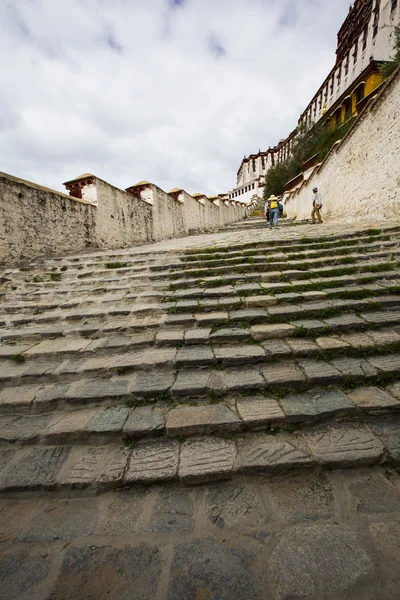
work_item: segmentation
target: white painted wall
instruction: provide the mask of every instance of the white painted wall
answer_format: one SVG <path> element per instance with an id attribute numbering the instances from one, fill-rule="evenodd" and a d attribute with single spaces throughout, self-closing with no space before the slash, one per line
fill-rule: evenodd
<path id="1" fill-rule="evenodd" d="M 310 218 L 312 207 L 313 187 L 318 187 L 321 193 L 323 205 L 323 214 L 326 220 L 344 220 L 348 222 L 364 219 L 382 221 L 400 218 L 400 67 L 388 82 L 360 115 L 354 126 L 341 143 L 335 146 L 325 160 L 298 189 L 289 194 L 285 194 L 284 200 L 288 217 L 303 219 Z"/>

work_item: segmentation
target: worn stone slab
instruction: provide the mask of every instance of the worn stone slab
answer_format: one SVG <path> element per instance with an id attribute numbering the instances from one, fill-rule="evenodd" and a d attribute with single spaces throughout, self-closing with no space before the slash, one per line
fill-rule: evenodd
<path id="1" fill-rule="evenodd" d="M 192 494 L 189 490 L 180 486 L 164 487 L 158 491 L 154 506 L 148 522 L 144 529 L 145 531 L 155 533 L 166 533 L 178 531 L 192 531 L 194 523 L 194 506 Z"/>
<path id="2" fill-rule="evenodd" d="M 96 535 L 104 536 L 125 536 L 140 531 L 140 527 L 138 523 L 144 507 L 148 504 L 149 497 L 151 493 L 151 488 L 143 488 L 135 486 L 132 490 L 128 489 L 121 489 L 116 493 L 108 496 L 109 501 L 106 505 L 96 527 Z"/>
<path id="3" fill-rule="evenodd" d="M 104 447 L 76 447 L 58 480 L 63 486 L 77 488 L 82 488 L 101 483 L 121 483 L 128 456 L 125 450 L 123 455 L 120 449 L 108 446 Z"/>
<path id="4" fill-rule="evenodd" d="M 25 600 L 31 598 L 43 598 L 43 588 L 48 588 L 51 580 L 51 573 L 54 568 L 54 558 L 51 553 L 43 552 L 43 548 L 27 544 L 23 547 L 13 547 L 0 555 L 0 586 L 2 597 L 8 600 Z"/>
<path id="5" fill-rule="evenodd" d="M 277 357 L 281 358 L 290 356 L 292 351 L 288 344 L 287 345 L 287 340 L 283 341 L 278 339 L 277 340 L 272 339 L 262 342 L 262 346 L 266 353 L 267 357 L 272 357 L 276 358 Z"/>
<path id="6" fill-rule="evenodd" d="M 265 479 L 265 483 L 263 487 L 271 497 L 272 504 L 274 508 L 284 521 L 289 522 L 306 522 L 331 519 L 335 516 L 334 495 L 334 489 L 328 477 L 325 473 L 317 472 L 311 469 L 311 472 L 303 471 L 291 473 L 290 478 L 286 475 L 269 477 Z"/>
<path id="7" fill-rule="evenodd" d="M 376 436 L 377 435 L 386 448 L 390 458 L 396 465 L 400 464 L 400 420 L 398 416 L 393 416 L 382 419 L 374 419 L 368 424 Z"/>
<path id="8" fill-rule="evenodd" d="M 297 305 L 293 304 L 278 304 L 277 306 L 268 308 L 268 314 L 277 317 L 295 317 L 303 312 L 303 308 Z"/>
<path id="9" fill-rule="evenodd" d="M 13 356 L 23 354 L 33 346 L 33 342 L 29 343 L 15 345 L 17 344 L 0 344 L 0 359 L 6 358 L 10 360 Z"/>
<path id="10" fill-rule="evenodd" d="M 276 385 L 286 386 L 294 385 L 292 386 L 300 385 L 306 381 L 306 377 L 296 364 L 290 361 L 287 361 L 260 367 L 261 373 L 268 385 Z"/>
<path id="11" fill-rule="evenodd" d="M 278 301 L 276 297 L 271 295 L 259 295 L 257 296 L 250 296 L 245 299 L 245 303 L 248 309 L 257 308 L 263 308 L 276 305 Z"/>
<path id="12" fill-rule="evenodd" d="M 18 501 L 14 499 L 7 500 L 3 497 L 0 504 L 0 543 L 8 542 L 18 534 L 26 525 L 37 509 L 40 501 L 32 500 L 28 502 L 24 501 Z"/>
<path id="13" fill-rule="evenodd" d="M 211 332 L 211 328 L 203 328 L 199 327 L 197 328 L 191 328 L 186 330 L 184 338 L 186 344 L 199 344 L 207 342 L 209 338 Z"/>
<path id="14" fill-rule="evenodd" d="M 241 321 L 251 322 L 256 321 L 261 319 L 265 319 L 266 315 L 266 310 L 248 309 L 242 309 L 240 310 L 235 310 L 231 311 L 229 316 L 232 320 Z"/>
<path id="15" fill-rule="evenodd" d="M 160 481 L 173 480 L 177 476 L 179 453 L 179 444 L 175 441 L 163 439 L 165 440 L 142 442 L 133 449 L 131 459 L 126 472 L 124 480 L 126 484 L 137 482 L 149 483 Z"/>
<path id="16" fill-rule="evenodd" d="M 201 326 L 203 326 L 208 324 L 213 325 L 221 321 L 225 321 L 228 317 L 228 312 L 224 311 L 216 311 L 218 312 L 200 313 L 196 313 L 194 316 L 197 323 Z"/>
<path id="17" fill-rule="evenodd" d="M 69 600 L 73 598 L 95 598 L 100 599 L 104 598 L 152 600 L 156 597 L 161 575 L 163 562 L 161 551 L 155 546 L 151 546 L 143 542 L 137 545 L 124 544 L 120 547 L 115 543 L 109 542 L 105 545 L 90 546 L 86 544 L 70 546 L 64 556 L 62 564 L 52 592 L 52 598 L 59 600 Z"/>
<path id="18" fill-rule="evenodd" d="M 87 428 L 88 432 L 109 433 L 116 433 L 122 431 L 124 424 L 127 419 L 130 412 L 130 408 L 120 407 L 109 407 L 105 409 L 98 411 L 91 420 Z"/>
<path id="19" fill-rule="evenodd" d="M 320 330 L 326 328 L 326 324 L 322 321 L 315 319 L 302 319 L 298 320 L 294 320 L 289 323 L 293 326 L 298 329 L 304 329 L 311 332 Z"/>
<path id="20" fill-rule="evenodd" d="M 171 389 L 172 395 L 176 397 L 179 396 L 191 395 L 195 396 L 203 394 L 207 392 L 210 378 L 213 372 L 207 369 L 196 370 L 192 369 L 183 370 L 179 371 L 176 380 Z"/>
<path id="21" fill-rule="evenodd" d="M 299 360 L 299 365 L 303 370 L 309 383 L 316 384 L 327 384 L 337 382 L 341 377 L 341 372 L 333 366 L 334 362 L 333 360 L 331 364 L 324 361 L 320 361 L 309 359 Z"/>
<path id="22" fill-rule="evenodd" d="M 335 598 L 356 597 L 352 595 L 357 589 L 356 585 L 363 582 L 367 576 L 373 574 L 373 563 L 363 547 L 363 543 L 356 533 L 348 526 L 328 523 L 322 523 L 306 527 L 295 527 L 284 532 L 281 536 L 269 559 L 268 570 L 268 578 L 273 590 L 273 600 L 285 600 L 291 598 L 326 598 L 329 590 L 329 597 Z"/>
<path id="23" fill-rule="evenodd" d="M 49 340 L 45 340 L 34 346 L 25 352 L 25 355 L 32 356 L 43 354 L 50 354 L 74 352 L 79 352 L 85 350 L 90 343 L 91 342 L 82 338 L 61 338 L 63 339 Z"/>
<path id="24" fill-rule="evenodd" d="M 360 332 L 344 334 L 340 337 L 345 343 L 356 349 L 365 348 L 370 348 L 375 346 L 372 338 L 368 335 L 364 334 Z"/>
<path id="25" fill-rule="evenodd" d="M 157 407 L 149 406 L 142 406 L 134 409 L 130 414 L 123 428 L 123 434 L 127 437 L 142 437 L 148 435 L 160 434 L 163 432 L 165 425 L 165 419 L 163 410 Z"/>
<path id="26" fill-rule="evenodd" d="M 128 394 L 131 383 L 130 379 L 126 378 L 113 378 L 105 379 L 98 377 L 100 378 L 86 379 L 80 380 L 72 383 L 65 395 L 65 399 L 69 402 L 84 400 L 90 400 L 90 401 L 111 399 L 115 400 L 119 398 L 122 398 Z"/>
<path id="27" fill-rule="evenodd" d="M 250 339 L 251 335 L 249 330 L 236 327 L 232 327 L 230 328 L 224 328 L 217 330 L 210 334 L 210 342 L 223 342 L 244 341 Z"/>
<path id="28" fill-rule="evenodd" d="M 309 466 L 315 462 L 310 453 L 303 439 L 300 435 L 290 435 L 281 433 L 275 436 L 263 434 L 256 434 L 251 436 L 247 436 L 238 442 L 238 454 L 236 465 L 238 470 L 244 472 L 285 470 L 294 467 Z"/>
<path id="29" fill-rule="evenodd" d="M 319 347 L 315 341 L 305 338 L 288 338 L 286 342 L 292 352 L 294 356 L 307 356 L 315 354 L 319 349 Z"/>
<path id="30" fill-rule="evenodd" d="M 242 600 L 246 599 L 261 600 L 264 596 L 263 583 L 261 577 L 254 571 L 257 558 L 256 554 L 225 541 L 223 543 L 212 539 L 200 538 L 181 543 L 175 547 L 167 593 L 167 600 L 204 600 L 208 599 L 229 600 Z"/>
<path id="31" fill-rule="evenodd" d="M 280 338 L 286 337 L 292 335 L 296 328 L 292 325 L 283 323 L 281 324 L 268 324 L 256 325 L 251 327 L 251 333 L 255 340 L 262 340 Z"/>
<path id="32" fill-rule="evenodd" d="M 232 482 L 224 482 L 216 485 L 209 486 L 205 495 L 206 515 L 208 520 L 220 529 L 230 528 L 237 529 L 242 529 L 250 527 L 260 527 L 268 522 L 269 516 L 260 496 L 249 486 L 245 484 Z"/>
<path id="33" fill-rule="evenodd" d="M 307 292 L 303 292 L 300 294 L 303 299 L 304 300 L 311 301 L 328 298 L 328 296 L 327 292 L 319 291 L 305 291 Z"/>
<path id="34" fill-rule="evenodd" d="M 294 395 L 290 394 L 281 399 L 281 404 L 286 415 L 292 422 L 312 421 L 329 417 L 334 415 L 339 416 L 354 413 L 356 406 L 353 401 L 340 390 L 325 390 L 316 392 L 306 392 L 302 394 Z"/>
<path id="35" fill-rule="evenodd" d="M 24 542 L 54 542 L 59 540 L 70 541 L 77 537 L 84 537 L 93 534 L 99 515 L 99 509 L 97 503 L 92 500 L 87 499 L 83 501 L 65 500 L 51 500 L 38 508 L 34 518 L 26 529 L 25 528 L 17 538 Z"/>
<path id="36" fill-rule="evenodd" d="M 351 327 L 365 325 L 366 321 L 362 318 L 354 314 L 348 314 L 344 313 L 340 315 L 341 316 L 324 319 L 324 322 L 328 325 L 336 329 L 340 330 L 344 330 Z"/>
<path id="37" fill-rule="evenodd" d="M 167 435 L 171 437 L 182 435 L 188 436 L 193 435 L 209 434 L 218 431 L 239 431 L 243 425 L 237 415 L 224 405 L 219 405 L 209 405 L 190 407 L 181 407 L 171 410 L 168 414 L 166 424 Z"/>
<path id="38" fill-rule="evenodd" d="M 204 345 L 194 345 L 192 346 L 183 347 L 178 350 L 176 358 L 176 363 L 178 366 L 193 365 L 204 365 L 213 363 L 215 360 L 213 352 L 210 346 Z"/>
<path id="39" fill-rule="evenodd" d="M 380 330 L 369 330 L 368 333 L 369 337 L 373 340 L 376 346 L 386 345 L 400 342 L 400 336 L 398 332 L 393 329 L 386 330 L 385 328 Z"/>
<path id="40" fill-rule="evenodd" d="M 68 442 L 86 437 L 87 436 L 83 434 L 88 432 L 88 426 L 92 421 L 99 409 L 85 409 L 67 413 L 63 413 L 55 414 L 43 433 L 46 437 L 46 442 L 55 444 L 59 443 Z"/>
<path id="41" fill-rule="evenodd" d="M 160 396 L 169 390 L 173 383 L 175 378 L 174 371 L 158 369 L 153 371 L 138 372 L 130 389 L 131 393 L 135 396 L 140 397 L 156 397 Z"/>
<path id="42" fill-rule="evenodd" d="M 228 478 L 233 475 L 234 464 L 236 453 L 236 449 L 234 441 L 210 437 L 208 438 L 200 438 L 183 442 L 181 448 L 179 468 L 179 477 L 183 483 L 196 483 L 212 481 Z"/>
<path id="43" fill-rule="evenodd" d="M 378 414 L 387 410 L 400 409 L 400 400 L 395 398 L 387 392 L 376 387 L 361 387 L 348 394 L 349 398 L 360 408 L 374 414 Z"/>
<path id="44" fill-rule="evenodd" d="M 0 473 L 0 490 L 5 491 L 10 491 L 44 489 L 52 489 L 56 487 L 57 477 L 58 473 L 67 457 L 69 452 L 69 448 L 57 446 L 59 447 L 34 447 L 16 457 L 12 464 Z"/>
<path id="45" fill-rule="evenodd" d="M 398 324 L 400 321 L 400 311 L 395 310 L 391 311 L 390 310 L 386 311 L 382 310 L 383 311 L 371 312 L 366 312 L 361 314 L 361 316 L 366 322 L 370 323 L 374 323 L 378 324 L 385 323 L 385 324 L 394 323 Z"/>
<path id="46" fill-rule="evenodd" d="M 213 346 L 213 349 L 216 359 L 227 365 L 238 365 L 251 363 L 262 362 L 266 357 L 264 349 L 257 345 L 246 345 L 237 344 L 233 345 Z"/>
<path id="47" fill-rule="evenodd" d="M 313 453 L 319 462 L 325 465 L 342 468 L 343 467 L 367 465 L 378 463 L 382 461 L 384 456 L 384 449 L 383 445 L 367 426 L 363 426 L 354 424 L 349 424 L 343 425 L 338 424 L 327 426 L 321 426 L 312 430 L 305 430 L 304 434 L 310 446 Z"/>
<path id="48" fill-rule="evenodd" d="M 158 332 L 155 337 L 156 344 L 172 344 L 176 343 L 183 342 L 185 334 L 185 330 L 183 329 L 178 330 L 170 329 L 165 329 Z"/>
<path id="49" fill-rule="evenodd" d="M 316 339 L 317 346 L 322 350 L 342 350 L 349 347 L 349 343 L 348 343 L 342 339 L 337 338 L 333 337 L 320 337 Z"/>
<path id="50" fill-rule="evenodd" d="M 377 374 L 377 370 L 365 359 L 350 358 L 346 358 L 342 357 L 344 358 L 339 358 L 331 360 L 331 364 L 339 370 L 343 375 L 348 376 L 356 376 L 362 378 L 369 378 L 373 377 Z"/>
<path id="51" fill-rule="evenodd" d="M 369 358 L 368 361 L 372 366 L 386 373 L 399 373 L 400 367 L 400 354 L 389 354 L 391 355 L 386 355 L 374 357 Z"/>
<path id="52" fill-rule="evenodd" d="M 177 352 L 177 348 L 167 347 L 154 347 L 150 349 L 140 350 L 119 355 L 108 359 L 110 368 L 118 368 L 151 367 L 158 367 L 172 365 L 175 360 Z M 86 365 L 86 370 L 104 368 L 104 358 L 100 359 L 93 359 L 93 366 Z"/>
<path id="53" fill-rule="evenodd" d="M 237 400 L 237 409 L 240 417 L 246 426 L 255 431 L 262 429 L 271 424 L 285 421 L 285 415 L 278 403 L 275 399 L 262 396 L 258 396 L 248 397 Z"/>
<path id="54" fill-rule="evenodd" d="M 40 390 L 42 386 L 38 385 L 24 385 L 22 386 L 10 387 L 3 389 L 0 393 L 0 411 L 11 410 L 19 410 L 28 408 L 33 402 Z"/>
<path id="55" fill-rule="evenodd" d="M 218 379 L 222 379 L 221 385 L 216 384 L 215 376 L 211 382 L 211 388 L 217 391 L 224 391 L 224 392 L 245 390 L 258 389 L 262 388 L 265 384 L 264 379 L 256 368 L 244 367 L 240 368 L 227 368 L 220 372 L 216 372 L 214 375 L 219 375 Z"/>
<path id="56" fill-rule="evenodd" d="M 350 483 L 349 488 L 352 494 L 354 507 L 357 512 L 361 514 L 392 513 L 398 514 L 400 510 L 400 491 L 391 483 L 389 479 L 382 474 L 371 473 L 366 477 L 361 476 Z"/>
<path id="57" fill-rule="evenodd" d="M 0 416 L 0 441 L 4 441 L 8 443 L 26 443 L 36 441 L 52 420 L 51 415 L 33 415 L 9 414 Z"/>

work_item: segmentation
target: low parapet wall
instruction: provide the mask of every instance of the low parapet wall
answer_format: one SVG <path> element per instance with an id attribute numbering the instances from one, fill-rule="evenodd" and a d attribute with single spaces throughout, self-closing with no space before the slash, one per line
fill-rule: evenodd
<path id="1" fill-rule="evenodd" d="M 4 173 L 0 173 L 0 263 L 8 265 L 40 256 L 59 255 L 91 249 L 121 248 L 204 231 L 214 230 L 228 223 L 246 218 L 246 209 L 241 203 L 218 198 L 210 199 L 205 196 L 191 196 L 183 190 L 177 190 L 167 193 L 151 183 L 142 182 L 123 191 L 90 174 L 80 177 L 65 184 L 71 195 L 66 195 Z"/>
<path id="2" fill-rule="evenodd" d="M 349 221 L 370 220 L 383 221 L 400 217 L 400 68 L 382 87 L 379 92 L 366 106 L 345 137 L 334 146 L 324 161 L 310 172 L 305 173 L 301 181 L 296 181 L 292 189 L 285 193 L 283 198 L 288 216 L 302 220 L 309 218 L 312 208 L 313 187 L 318 187 L 322 195 L 323 215 L 329 220 L 344 220 Z"/>

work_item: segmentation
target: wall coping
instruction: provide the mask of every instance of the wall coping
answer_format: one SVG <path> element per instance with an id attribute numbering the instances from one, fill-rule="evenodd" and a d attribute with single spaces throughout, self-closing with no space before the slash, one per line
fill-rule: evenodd
<path id="1" fill-rule="evenodd" d="M 92 203 L 84 199 L 80 199 L 76 198 L 64 193 L 29 181 L 9 174 L 8 173 L 0 172 L 0 180 L 7 180 L 12 181 L 19 184 L 22 184 L 28 187 L 44 192 L 49 192 L 55 194 L 61 198 L 59 199 L 67 199 L 71 201 L 92 206 Z"/>

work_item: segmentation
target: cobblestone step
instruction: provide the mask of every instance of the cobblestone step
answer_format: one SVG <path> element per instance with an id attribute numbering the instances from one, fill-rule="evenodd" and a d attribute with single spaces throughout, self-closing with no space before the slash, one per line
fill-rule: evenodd
<path id="1" fill-rule="evenodd" d="M 36 490 L 87 489 L 99 492 L 118 487 L 173 481 L 179 481 L 188 485 L 233 478 L 235 474 L 259 473 L 277 473 L 309 467 L 332 468 L 345 468 L 381 464 L 390 466 L 399 464 L 399 440 L 400 422 L 398 417 L 393 419 L 375 418 L 370 423 L 339 423 L 333 426 L 325 424 L 307 427 L 293 433 L 282 432 L 276 435 L 269 435 L 265 433 L 250 433 L 231 437 L 203 436 L 180 441 L 174 439 L 142 440 L 132 449 L 113 444 L 102 446 L 28 446 L 21 448 L 0 448 L 0 455 L 3 468 L 0 474 L 0 492 L 31 492 Z"/>
<path id="2" fill-rule="evenodd" d="M 173 403 L 160 400 L 155 404 L 129 407 L 129 404 L 104 407 L 86 406 L 78 411 L 73 403 L 73 394 L 67 392 L 63 408 L 42 414 L 26 414 L 15 412 L 0 416 L 0 445 L 39 445 L 78 444 L 103 445 L 125 439 L 125 445 L 130 445 L 130 440 L 162 436 L 170 438 L 217 434 L 236 434 L 240 432 L 263 431 L 271 435 L 286 431 L 293 432 L 311 423 L 322 422 L 359 422 L 368 417 L 400 415 L 400 385 L 398 382 L 385 389 L 372 386 L 356 388 L 346 393 L 337 388 L 319 389 L 288 394 L 279 398 L 267 393 L 240 395 L 231 394 L 222 399 L 218 404 L 192 401 L 175 408 Z M 32 403 L 40 408 L 40 403 L 49 406 L 49 392 L 44 387 L 36 389 L 21 388 L 21 394 L 28 398 L 28 392 L 36 395 Z M 86 391 L 94 391 L 87 384 Z"/>

